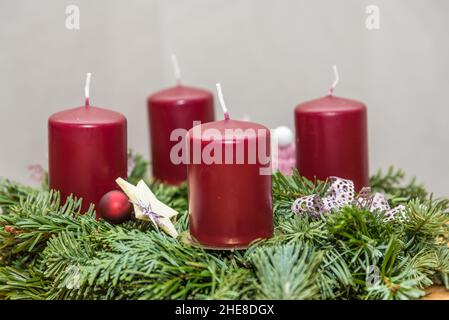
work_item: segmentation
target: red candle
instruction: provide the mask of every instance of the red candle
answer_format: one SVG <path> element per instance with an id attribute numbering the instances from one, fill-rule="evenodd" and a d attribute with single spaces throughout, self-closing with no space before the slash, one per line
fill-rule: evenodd
<path id="1" fill-rule="evenodd" d="M 89 207 L 91 203 L 97 205 L 101 197 L 107 192 L 117 188 L 115 178 L 127 176 L 127 124 L 126 119 L 121 113 L 89 105 L 88 94 L 89 79 L 86 86 L 86 105 L 52 114 L 48 121 L 49 157 L 49 188 L 60 191 L 62 200 L 65 201 L 66 197 L 72 194 L 83 199 L 82 211 L 85 212 Z"/>
<path id="2" fill-rule="evenodd" d="M 352 180 L 357 191 L 363 187 L 369 185 L 367 127 L 367 114 L 366 107 L 363 103 L 353 100 L 333 96 L 333 90 L 338 82 L 338 74 L 334 66 L 336 80 L 327 96 L 298 105 L 295 110 L 297 168 L 302 175 L 310 179 L 317 178 L 323 180 L 331 176 L 336 176 Z"/>
<path id="3" fill-rule="evenodd" d="M 230 120 L 225 111 L 225 120 L 213 122 L 193 127 L 187 134 L 187 143 L 190 154 L 190 159 L 187 170 L 189 197 L 190 231 L 192 238 L 205 247 L 214 248 L 245 248 L 254 240 L 272 236 L 273 230 L 272 197 L 272 189 L 270 159 L 270 133 L 267 128 L 259 124 L 249 122 Z"/>
<path id="4" fill-rule="evenodd" d="M 202 89 L 183 86 L 179 83 L 179 69 L 174 58 L 175 71 L 178 79 L 178 85 L 158 92 L 150 96 L 147 101 L 149 125 L 150 129 L 150 142 L 153 175 L 156 179 L 169 184 L 177 185 L 186 180 L 186 168 L 185 164 L 173 162 L 170 156 L 170 151 L 180 140 L 186 137 L 171 136 L 172 132 L 177 129 L 185 129 L 185 132 L 192 128 L 194 120 L 203 123 L 209 122 L 214 120 L 213 97 L 210 92 Z"/>

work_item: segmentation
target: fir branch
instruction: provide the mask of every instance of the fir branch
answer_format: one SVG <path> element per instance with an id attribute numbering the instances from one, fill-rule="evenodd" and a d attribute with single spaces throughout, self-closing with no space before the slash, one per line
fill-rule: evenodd
<path id="1" fill-rule="evenodd" d="M 283 243 L 294 243 L 299 241 L 309 243 L 320 246 L 325 245 L 329 240 L 329 233 L 325 225 L 325 221 L 314 219 L 307 217 L 301 217 L 297 215 L 290 215 L 286 217 L 278 217 L 275 232 L 275 236 L 267 241 L 270 243 L 276 244 Z"/>
<path id="2" fill-rule="evenodd" d="M 144 159 L 142 155 L 134 153 L 131 149 L 128 152 L 128 165 L 132 167 L 131 171 L 128 176 L 128 180 L 131 184 L 136 185 L 140 180 L 144 179 L 147 173 L 148 165 L 149 163 Z"/>
<path id="3" fill-rule="evenodd" d="M 274 208 L 274 212 L 284 215 L 287 214 L 291 214 L 291 206 L 293 201 L 299 197 L 307 195 L 316 194 L 323 195 L 327 189 L 327 183 L 317 180 L 313 182 L 299 175 L 297 170 L 290 176 L 285 176 L 278 171 L 274 173 L 272 177 Z"/>
<path id="4" fill-rule="evenodd" d="M 423 191 L 414 184 L 401 186 L 403 174 L 389 170 L 386 175 L 379 174 L 372 179 L 374 189 L 391 193 L 393 201 L 416 198 L 406 202 L 406 222 L 386 221 L 380 212 L 373 213 L 353 207 L 345 207 L 318 219 L 311 219 L 295 215 L 290 208 L 292 202 L 299 196 L 315 193 L 323 195 L 327 187 L 325 182 L 310 182 L 296 173 L 288 178 L 278 173 L 273 178 L 273 189 L 275 216 L 275 237 L 256 243 L 245 252 L 233 251 L 207 251 L 166 236 L 154 230 L 148 223 L 134 220 L 117 226 L 94 218 L 93 209 L 84 215 L 80 215 L 80 200 L 69 198 L 63 206 L 57 193 L 28 187 L 5 180 L 0 180 L 0 207 L 4 211 L 0 216 L 0 298 L 11 299 L 240 299 L 268 298 L 279 299 L 412 299 L 422 295 L 424 287 L 436 280 L 448 285 L 449 258 L 447 223 L 447 200 L 426 200 Z M 151 188 L 160 199 L 180 212 L 175 222 L 178 230 L 188 231 L 187 186 L 171 187 L 152 181 Z M 380 281 L 374 286 L 366 286 L 367 270 L 371 265 L 380 269 Z M 132 178 L 139 179 L 144 176 L 141 171 Z"/>
<path id="5" fill-rule="evenodd" d="M 352 207 L 344 207 L 337 213 L 330 214 L 326 219 L 326 225 L 330 232 L 336 238 L 336 243 L 340 246 L 342 250 L 352 255 L 351 261 L 355 261 L 362 256 L 366 265 L 375 264 L 381 254 L 385 239 L 389 239 L 393 232 L 391 225 L 384 222 L 384 217 L 378 213 L 373 213 L 366 210 L 362 210 L 354 206 Z"/>
<path id="6" fill-rule="evenodd" d="M 50 283 L 44 279 L 43 274 L 33 267 L 27 270 L 12 266 L 8 266 L 6 267 L 0 267 L 0 299 L 20 300 L 39 299 L 45 299 L 48 295 L 48 290 L 50 287 Z"/>
<path id="7" fill-rule="evenodd" d="M 384 174 L 382 170 L 378 170 L 370 179 L 370 186 L 375 191 L 384 193 L 391 196 L 391 200 L 394 204 L 401 203 L 405 203 L 410 200 L 417 198 L 417 199 L 424 200 L 427 196 L 427 192 L 422 184 L 418 184 L 414 176 L 408 183 L 404 183 L 405 177 L 405 173 L 401 170 L 390 166 Z"/>
<path id="8" fill-rule="evenodd" d="M 216 285 L 212 289 L 209 295 L 197 295 L 196 298 L 201 299 L 223 300 L 242 299 L 250 299 L 254 297 L 254 293 L 256 289 L 254 285 L 254 280 L 253 275 L 251 271 L 245 268 L 233 268 L 235 269 L 227 270 L 223 269 L 220 275 L 216 279 Z"/>
<path id="9" fill-rule="evenodd" d="M 46 276 L 53 279 L 54 284 L 51 296 L 59 299 L 71 298 L 82 299 L 94 297 L 104 299 L 118 298 L 137 299 L 167 299 L 204 297 L 213 293 L 220 284 L 220 274 L 229 274 L 232 268 L 226 261 L 213 256 L 200 249 L 182 244 L 177 241 L 155 231 L 145 233 L 138 230 L 127 231 L 117 227 L 91 240 L 85 235 L 80 239 L 76 239 L 73 234 L 64 232 L 51 239 L 42 256 L 45 262 Z M 77 286 L 67 285 L 73 282 L 73 275 L 67 271 L 75 269 L 77 273 Z"/>
<path id="10" fill-rule="evenodd" d="M 26 197 L 31 194 L 38 192 L 39 191 L 30 187 L 15 183 L 7 179 L 0 178 L 0 208 L 7 210 L 8 206 L 16 204 L 20 199 Z"/>
<path id="11" fill-rule="evenodd" d="M 262 299 L 315 299 L 319 297 L 319 288 L 317 284 L 317 271 L 322 258 L 321 254 L 314 251 L 311 247 L 300 242 L 293 244 L 285 245 L 274 247 L 265 247 L 259 248 L 249 257 L 256 270 L 257 281 L 255 285 L 257 289 L 256 297 Z"/>
<path id="12" fill-rule="evenodd" d="M 344 298 L 350 295 L 347 293 L 350 292 L 352 288 L 356 287 L 351 270 L 351 269 L 340 252 L 333 248 L 331 248 L 324 251 L 323 261 L 318 271 L 319 275 L 318 283 L 320 290 L 321 299 L 331 299 Z"/>
<path id="13" fill-rule="evenodd" d="M 443 284 L 448 291 L 449 289 L 449 247 L 447 246 L 439 246 L 436 250 L 437 260 L 436 273 L 434 279 L 437 284 Z"/>
<path id="14" fill-rule="evenodd" d="M 417 256 L 413 258 L 409 257 L 399 257 L 402 252 L 402 244 L 394 238 L 391 238 L 382 260 L 379 278 L 375 284 L 367 288 L 367 295 L 364 297 L 368 299 L 373 298 L 388 300 L 397 299 L 401 300 L 418 298 L 424 295 L 423 287 L 432 283 L 426 273 L 430 271 L 434 266 L 435 261 L 434 256 L 427 253 L 421 253 Z M 428 266 L 423 268 L 424 264 Z M 430 265 L 430 269 L 427 269 Z"/>
<path id="15" fill-rule="evenodd" d="M 439 236 L 443 236 L 447 239 L 448 231 L 448 227 L 447 223 L 449 220 L 447 209 L 447 202 L 443 200 L 432 201 L 432 199 L 423 201 L 422 200 L 414 199 L 408 204 L 406 212 L 406 217 L 403 225 L 412 241 L 419 237 L 424 240 L 428 239 L 432 242 L 435 242 Z"/>

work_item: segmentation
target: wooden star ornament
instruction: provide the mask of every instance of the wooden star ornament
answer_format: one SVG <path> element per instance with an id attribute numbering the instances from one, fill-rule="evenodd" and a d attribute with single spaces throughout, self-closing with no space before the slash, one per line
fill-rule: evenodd
<path id="1" fill-rule="evenodd" d="M 170 219 L 171 218 L 178 214 L 178 212 L 165 204 L 158 200 L 154 194 L 144 181 L 140 180 L 136 186 L 128 182 L 121 178 L 119 178 L 115 181 L 129 198 L 134 207 L 135 218 L 142 220 L 149 221 L 154 225 L 156 229 L 161 229 L 172 237 L 176 238 L 179 234 Z"/>

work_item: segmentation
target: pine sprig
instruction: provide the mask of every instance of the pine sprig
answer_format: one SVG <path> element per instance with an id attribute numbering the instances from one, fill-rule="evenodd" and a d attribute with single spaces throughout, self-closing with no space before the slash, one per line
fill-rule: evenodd
<path id="1" fill-rule="evenodd" d="M 322 259 L 321 254 L 315 252 L 313 248 L 300 242 L 294 244 L 284 245 L 273 247 L 266 247 L 258 248 L 250 257 L 250 261 L 254 267 L 257 280 L 255 284 L 256 290 L 256 294 L 255 298 L 281 300 L 314 299 L 319 298 L 318 276 L 317 272 Z"/>
<path id="2" fill-rule="evenodd" d="M 421 201 L 415 199 L 410 201 L 406 211 L 406 218 L 404 222 L 404 227 L 409 232 L 412 237 L 430 238 L 431 241 L 435 241 L 436 238 L 440 236 L 448 237 L 448 225 L 446 224 L 449 218 L 447 212 L 447 202 L 444 200 L 431 201 L 433 200 Z"/>
<path id="3" fill-rule="evenodd" d="M 32 299 L 36 300 L 41 299 L 46 299 L 48 295 L 47 291 L 51 284 L 51 281 L 46 280 L 41 272 L 35 268 L 23 269 L 20 267 L 7 266 L 5 267 L 0 267 L 0 299 L 20 300 L 27 299 Z"/>
<path id="4" fill-rule="evenodd" d="M 296 215 L 291 210 L 291 204 L 297 197 L 312 194 L 323 195 L 327 188 L 326 181 L 309 181 L 297 173 L 288 178 L 278 173 L 273 176 L 273 193 L 275 220 L 275 237 L 255 243 L 246 251 L 207 251 L 156 231 L 148 223 L 136 221 L 115 225 L 95 219 L 93 208 L 84 215 L 80 214 L 81 201 L 70 198 L 62 205 L 58 194 L 45 188 L 35 189 L 6 180 L 0 180 L 0 255 L 0 298 L 9 299 L 271 299 L 413 299 L 423 295 L 425 287 L 433 283 L 448 284 L 449 264 L 447 200 L 435 200 L 428 198 L 424 189 L 413 181 L 404 185 L 403 171 L 390 169 L 386 174 L 378 173 L 371 179 L 373 189 L 388 193 L 391 204 L 404 203 L 406 207 L 405 221 L 386 221 L 380 212 L 373 213 L 354 207 L 345 207 L 329 215 L 316 219 Z M 148 182 L 156 196 L 179 212 L 175 222 L 179 231 L 188 231 L 187 186 L 171 187 L 153 181 Z M 135 182 L 145 177 L 146 162 L 137 156 L 131 176 Z M 372 270 L 377 270 L 378 276 L 372 285 L 367 280 Z"/>
<path id="5" fill-rule="evenodd" d="M 417 183 L 415 176 L 407 183 L 405 181 L 405 173 L 401 170 L 390 166 L 385 174 L 380 170 L 370 178 L 370 186 L 375 191 L 384 193 L 390 196 L 393 204 L 406 202 L 413 199 L 417 199 L 424 200 L 427 196 L 427 192 L 422 184 Z"/>
<path id="6" fill-rule="evenodd" d="M 130 168 L 129 167 L 128 181 L 133 184 L 136 185 L 139 181 L 140 180 L 145 178 L 147 172 L 148 166 L 149 163 L 144 159 L 142 155 L 136 153 L 129 149 L 128 154 L 128 160 Z"/>
<path id="7" fill-rule="evenodd" d="M 286 177 L 279 172 L 274 173 L 272 182 L 273 188 L 274 208 L 276 212 L 284 214 L 291 214 L 291 209 L 292 200 L 307 195 L 313 194 L 324 195 L 327 188 L 327 183 L 317 180 L 313 182 L 299 175 L 298 171 L 295 169 L 294 175 Z"/>

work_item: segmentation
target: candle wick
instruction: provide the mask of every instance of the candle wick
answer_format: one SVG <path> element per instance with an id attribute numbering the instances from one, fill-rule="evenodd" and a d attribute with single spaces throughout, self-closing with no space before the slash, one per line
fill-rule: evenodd
<path id="1" fill-rule="evenodd" d="M 330 89 L 329 90 L 328 95 L 333 95 L 335 87 L 338 85 L 339 81 L 339 75 L 338 70 L 336 65 L 333 65 L 334 79 L 334 81 Z"/>
<path id="2" fill-rule="evenodd" d="M 225 120 L 229 120 L 230 118 L 229 113 L 226 106 L 224 99 L 222 90 L 220 82 L 216 84 L 217 92 L 220 104 L 222 108 L 222 112 L 223 110 Z"/>
<path id="3" fill-rule="evenodd" d="M 171 57 L 174 73 L 177 86 L 180 86 L 181 84 L 181 74 L 177 58 L 175 54 L 172 54 Z"/>
<path id="4" fill-rule="evenodd" d="M 88 72 L 86 76 L 85 89 L 85 106 L 87 107 L 89 106 L 89 102 L 90 88 L 91 76 L 92 74 Z"/>

